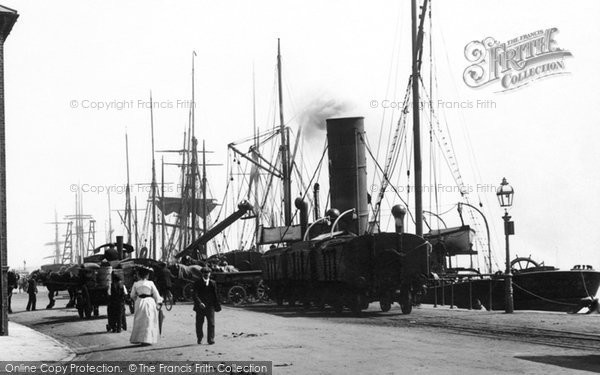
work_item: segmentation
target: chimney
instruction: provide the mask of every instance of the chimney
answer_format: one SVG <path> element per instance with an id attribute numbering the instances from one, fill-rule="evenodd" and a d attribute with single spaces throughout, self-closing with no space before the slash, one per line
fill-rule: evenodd
<path id="1" fill-rule="evenodd" d="M 356 209 L 356 215 L 343 220 L 342 228 L 359 235 L 366 233 L 368 221 L 368 206 L 367 202 L 368 196 L 366 185 L 366 163 L 364 137 L 364 117 L 359 117 L 327 119 L 327 130 L 329 165 L 329 179 L 330 185 L 331 207 L 337 209 L 341 212 L 354 208 Z"/>
<path id="2" fill-rule="evenodd" d="M 123 240 L 123 236 L 116 236 L 116 245 L 119 257 L 119 261 L 120 260 L 124 259 L 123 248 L 124 248 L 123 244 L 124 244 Z"/>
<path id="3" fill-rule="evenodd" d="M 299 197 L 295 199 L 295 204 L 296 208 L 300 211 L 300 220 L 301 234 L 301 238 L 303 238 L 308 226 L 308 204 L 301 198 Z"/>

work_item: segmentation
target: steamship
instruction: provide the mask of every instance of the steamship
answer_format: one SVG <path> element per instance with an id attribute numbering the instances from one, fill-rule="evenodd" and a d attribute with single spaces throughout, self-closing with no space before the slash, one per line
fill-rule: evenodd
<path id="1" fill-rule="evenodd" d="M 481 275 L 474 269 L 451 267 L 451 257 L 465 257 L 477 255 L 476 251 L 472 250 L 473 240 L 473 230 L 467 226 L 429 232 L 425 237 L 432 243 L 431 270 L 434 276 L 425 294 L 421 297 L 420 302 L 428 304 L 453 306 L 470 309 L 502 310 L 506 308 L 505 275 L 500 271 L 494 274 Z M 595 270 L 589 265 L 576 265 L 570 270 L 563 270 L 537 262 L 529 257 L 516 257 L 511 263 L 514 309 L 567 312 L 573 313 L 585 308 L 589 311 L 598 306 L 595 297 L 600 287 L 600 272 Z"/>
<path id="2" fill-rule="evenodd" d="M 475 231 L 466 224 L 455 228 L 435 229 L 425 222 L 421 189 L 416 189 L 410 198 L 415 200 L 414 205 L 401 201 L 407 209 L 383 209 L 384 195 L 394 189 L 394 199 L 402 199 L 391 182 L 394 172 L 406 167 L 414 178 L 414 186 L 422 186 L 419 101 L 410 98 L 419 98 L 419 87 L 423 54 L 424 22 L 427 16 L 428 0 L 419 8 L 412 0 L 413 34 L 413 72 L 409 81 L 403 106 L 395 128 L 390 128 L 386 158 L 380 166 L 376 160 L 377 172 L 381 178 L 378 194 L 369 197 L 365 183 L 360 184 L 354 179 L 339 181 L 335 177 L 345 174 L 338 170 L 328 170 L 334 182 L 330 185 L 331 207 L 354 209 L 339 225 L 355 235 L 374 234 L 385 231 L 381 216 L 382 212 L 393 213 L 397 232 L 403 232 L 405 219 L 402 214 L 408 212 L 415 225 L 415 234 L 424 238 L 432 245 L 429 268 L 431 279 L 426 290 L 413 302 L 450 305 L 467 308 L 485 307 L 496 310 L 504 308 L 504 277 L 500 271 L 494 275 L 490 269 L 488 274 L 479 274 L 476 270 L 453 267 L 449 260 L 459 256 L 477 256 L 479 252 L 473 249 Z M 336 234 L 327 230 L 337 225 L 327 224 L 319 203 L 319 185 L 315 184 L 311 196 L 306 185 L 302 186 L 299 196 L 312 198 L 313 224 L 309 227 L 306 202 L 295 200 L 299 215 L 293 214 L 292 201 L 292 174 L 294 170 L 297 142 L 292 150 L 288 128 L 285 124 L 282 107 L 281 58 L 278 44 L 277 65 L 279 124 L 261 133 L 254 124 L 254 137 L 229 144 L 228 148 L 233 156 L 232 160 L 246 177 L 249 186 L 247 190 L 239 189 L 237 202 L 248 198 L 255 207 L 235 215 L 233 220 L 225 219 L 228 230 L 235 228 L 231 224 L 238 219 L 242 220 L 241 230 L 235 235 L 225 235 L 230 239 L 239 238 L 238 250 L 265 250 L 265 247 L 319 239 L 319 235 L 331 236 Z M 565 271 L 528 261 L 531 267 L 520 267 L 523 258 L 513 261 L 514 309 L 522 310 L 574 311 L 581 307 L 591 305 L 600 286 L 600 273 L 584 265 Z M 439 124 L 430 124 L 432 130 L 430 134 L 431 143 L 441 146 L 449 136 L 441 130 Z M 452 151 L 442 150 L 449 164 L 454 164 L 451 177 L 456 181 L 462 180 Z M 413 117 L 413 145 L 407 144 L 406 115 L 411 112 Z M 408 163 L 403 166 L 399 155 L 409 149 L 413 152 L 414 169 L 410 170 Z M 366 176 L 366 165 L 356 163 L 355 175 Z M 463 203 L 468 205 L 468 193 L 463 186 L 459 186 Z M 271 200 L 273 208 L 281 208 L 281 212 L 268 211 L 267 196 Z M 279 138 L 281 142 L 266 150 L 266 144 Z M 279 191 L 275 186 L 273 177 L 279 178 L 281 182 Z M 366 145 L 367 155 L 374 159 L 374 152 Z M 366 144 L 360 133 L 355 134 L 360 144 Z M 423 222 L 430 227 L 428 234 L 423 232 Z M 219 232 L 226 230 L 224 226 L 215 226 Z M 314 173 L 319 170 L 325 153 Z M 276 189 L 280 195 L 271 198 Z M 267 171 L 268 178 L 260 178 Z M 247 152 L 242 151 L 244 146 L 249 147 Z M 246 211 L 250 215 L 241 218 Z M 245 162 L 248 169 L 242 170 Z M 232 173 L 229 180 L 236 178 Z M 276 218 L 283 219 L 278 224 Z"/>

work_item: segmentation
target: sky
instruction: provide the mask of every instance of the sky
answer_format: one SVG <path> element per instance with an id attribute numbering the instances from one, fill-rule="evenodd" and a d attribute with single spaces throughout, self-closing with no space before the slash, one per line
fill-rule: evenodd
<path id="1" fill-rule="evenodd" d="M 226 164 L 228 143 L 252 134 L 252 72 L 255 71 L 257 124 L 264 129 L 273 125 L 273 95 L 277 38 L 281 38 L 285 85 L 284 108 L 290 127 L 295 128 L 300 114 L 317 101 L 343 102 L 343 115 L 364 116 L 369 143 L 377 145 L 380 127 L 399 112 L 383 114 L 383 102 L 401 102 L 410 70 L 410 1 L 253 1 L 79 1 L 3 0 L 1 4 L 17 10 L 20 16 L 5 44 L 5 75 L 8 207 L 8 256 L 10 267 L 36 267 L 47 262 L 53 248 L 44 244 L 54 240 L 54 211 L 61 219 L 75 211 L 75 190 L 83 188 L 83 211 L 97 219 L 96 244 L 105 243 L 108 224 L 108 195 L 101 188 L 111 187 L 111 210 L 124 207 L 125 159 L 125 132 L 129 138 L 131 183 L 149 183 L 151 165 L 149 96 L 162 107 L 154 110 L 156 150 L 180 148 L 187 123 L 191 86 L 191 57 L 195 50 L 196 134 L 213 152 L 207 162 Z M 600 152 L 597 146 L 600 93 L 595 41 L 600 39 L 596 16 L 600 11 L 600 3 L 590 0 L 578 2 L 576 7 L 565 1 L 433 1 L 432 42 L 437 81 L 434 97 L 446 103 L 444 113 L 465 184 L 476 190 L 471 203 L 481 203 L 492 227 L 492 247 L 500 266 L 503 261 L 502 211 L 496 202 L 495 189 L 505 176 L 516 191 L 511 213 L 517 232 L 511 239 L 511 252 L 566 269 L 576 264 L 590 264 L 600 269 L 600 253 L 594 248 L 600 237 L 596 227 L 599 208 Z M 536 31 L 557 28 L 554 38 L 557 46 L 573 54 L 564 60 L 566 74 L 548 77 L 512 91 L 500 92 L 498 83 L 475 89 L 464 84 L 463 72 L 470 64 L 464 54 L 466 44 L 489 37 L 505 42 Z M 227 177 L 225 168 L 210 168 L 209 179 L 216 196 L 221 196 Z M 133 185 L 139 208 L 146 205 L 147 194 L 143 185 Z M 166 182 L 177 182 L 178 172 L 173 166 L 164 173 Z M 116 234 L 124 234 L 116 211 L 110 215 Z M 494 104 L 478 109 L 477 101 Z M 450 198 L 444 197 L 443 207 L 451 207 Z M 460 103 L 472 103 L 475 108 L 461 108 Z M 376 173 L 369 171 L 369 182 Z"/>

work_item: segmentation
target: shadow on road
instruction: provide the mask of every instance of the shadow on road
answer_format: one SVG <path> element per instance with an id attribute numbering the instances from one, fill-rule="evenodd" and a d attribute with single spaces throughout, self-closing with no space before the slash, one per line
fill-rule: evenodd
<path id="1" fill-rule="evenodd" d="M 565 368 L 588 371 L 600 373 L 600 355 L 576 355 L 572 356 L 562 355 L 557 356 L 547 355 L 545 356 L 515 356 L 515 358 L 526 360 L 534 362 L 548 364 L 558 366 Z"/>
<path id="2" fill-rule="evenodd" d="M 92 317 L 87 319 L 78 318 L 80 317 L 76 314 L 71 316 L 62 316 L 58 317 L 54 316 L 48 317 L 44 317 L 42 321 L 31 324 L 34 326 L 39 326 L 55 324 L 75 322 L 82 321 L 90 321 L 102 319 L 107 319 L 106 315 L 100 315 L 96 317 Z"/>
<path id="3" fill-rule="evenodd" d="M 82 333 L 77 336 L 89 336 L 94 335 L 107 334 L 107 332 L 108 331 L 104 330 L 103 331 L 89 332 Z"/>
<path id="4" fill-rule="evenodd" d="M 136 345 L 133 347 L 143 348 L 147 348 L 143 351 L 158 351 L 171 350 L 180 348 L 193 347 L 197 347 L 200 345 L 196 344 L 185 344 L 187 345 L 171 346 L 167 347 L 153 346 L 142 346 Z"/>
<path id="5" fill-rule="evenodd" d="M 332 317 L 353 319 L 360 318 L 376 318 L 384 315 L 388 317 L 393 316 L 404 316 L 400 310 L 385 313 L 378 311 L 363 311 L 358 314 L 356 314 L 346 309 L 342 313 L 338 314 L 331 308 L 327 308 L 324 310 L 319 310 L 313 307 L 307 309 L 301 306 L 292 307 L 286 306 L 279 306 L 272 304 L 254 304 L 235 307 L 230 305 L 230 307 L 238 308 L 256 312 L 265 313 L 287 318 L 309 317 L 326 318 Z"/>
<path id="6" fill-rule="evenodd" d="M 131 345 L 127 345 L 116 347 L 111 347 L 94 350 L 92 350 L 77 352 L 77 356 L 83 355 L 106 352 L 115 351 L 125 349 L 129 349 L 138 348 L 141 346 L 137 345 L 133 345 L 129 344 Z"/>

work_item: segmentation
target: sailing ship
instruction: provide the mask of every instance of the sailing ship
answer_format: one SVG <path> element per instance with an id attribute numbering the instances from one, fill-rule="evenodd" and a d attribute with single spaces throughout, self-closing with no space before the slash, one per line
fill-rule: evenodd
<path id="1" fill-rule="evenodd" d="M 278 39 L 277 60 L 277 116 L 272 116 L 278 120 L 262 132 L 257 127 L 255 101 L 253 97 L 253 123 L 254 133 L 251 137 L 228 144 L 229 156 L 227 167 L 229 177 L 221 209 L 217 215 L 216 224 L 197 239 L 193 239 L 186 248 L 178 253 L 176 257 L 194 256 L 211 241 L 215 244 L 217 255 L 232 261 L 237 268 L 247 268 L 240 263 L 251 263 L 250 267 L 254 269 L 261 267 L 259 253 L 267 246 L 298 241 L 302 240 L 300 220 L 292 207 L 292 179 L 298 181 L 299 189 L 298 195 L 304 197 L 309 189 L 300 171 L 302 164 L 295 159 L 300 153 L 300 134 L 296 134 L 296 140 L 292 151 L 290 129 L 284 121 L 282 78 L 282 67 L 280 41 Z M 228 216 L 220 220 L 224 212 L 233 212 Z M 239 219 L 241 224 L 236 226 L 231 225 Z"/>
<path id="2" fill-rule="evenodd" d="M 492 272 L 492 256 L 487 221 L 480 209 L 469 202 L 469 191 L 464 187 L 455 156 L 445 156 L 452 170 L 452 175 L 459 188 L 462 200 L 457 206 L 462 225 L 451 228 L 434 228 L 424 221 L 421 189 L 415 189 L 415 219 L 416 234 L 422 236 L 432 244 L 431 271 L 435 277 L 424 295 L 420 299 L 422 303 L 447 304 L 465 308 L 475 308 L 483 306 L 490 310 L 505 309 L 508 303 L 505 298 L 507 285 L 506 280 L 507 275 L 503 271 Z M 569 270 L 563 270 L 537 263 L 529 257 L 517 257 L 506 266 L 512 275 L 514 310 L 575 311 L 592 305 L 600 286 L 600 272 L 587 265 L 576 266 Z M 413 111 L 414 183 L 416 187 L 422 187 L 420 120 L 418 103 L 427 99 L 431 102 L 432 93 L 425 97 L 419 96 L 419 87 L 423 86 L 421 70 L 423 57 L 424 22 L 427 17 L 428 0 L 424 0 L 421 7 L 417 8 L 416 0 L 412 0 L 412 31 L 413 51 L 411 85 L 412 85 Z M 488 263 L 488 274 L 483 274 L 473 267 L 473 257 L 477 257 L 479 253 L 474 247 L 478 241 L 480 245 L 484 242 L 475 238 L 476 232 L 470 225 L 465 225 L 462 210 L 465 207 L 477 212 L 484 218 L 487 235 L 487 246 L 483 247 L 487 251 Z M 457 267 L 457 262 L 460 257 L 468 259 L 470 267 Z M 441 130 L 438 124 L 430 127 L 430 134 L 436 136 Z M 430 122 L 437 116 L 431 104 L 428 109 Z M 408 112 L 409 91 L 407 91 L 403 113 Z M 440 146 L 449 143 L 443 136 L 437 140 Z M 429 226 L 429 233 L 422 233 L 422 222 Z M 445 225 L 439 213 L 430 213 Z M 471 215 L 470 219 L 475 222 L 475 227 L 481 227 L 476 223 L 475 216 Z M 390 171 L 386 170 L 384 174 L 386 180 Z M 418 15 L 419 22 L 417 26 L 417 9 L 421 9 Z M 391 155 L 395 155 L 393 145 Z"/>
<path id="3" fill-rule="evenodd" d="M 377 153 L 367 147 L 367 152 L 375 162 L 377 174 L 381 179 L 377 196 L 369 198 L 368 233 L 378 233 L 386 228 L 382 218 L 387 211 L 383 206 L 393 190 L 392 206 L 401 200 L 415 226 L 415 234 L 428 240 L 433 246 L 430 269 L 435 276 L 426 292 L 421 297 L 421 303 L 447 304 L 468 308 L 482 305 L 489 309 L 500 309 L 504 307 L 504 274 L 500 271 L 493 273 L 490 237 L 482 238 L 483 227 L 474 211 L 483 214 L 471 201 L 456 160 L 452 146 L 448 146 L 449 130 L 442 127 L 432 105 L 424 106 L 428 111 L 430 143 L 439 149 L 450 168 L 450 177 L 455 181 L 462 200 L 457 206 L 461 210 L 468 206 L 467 218 L 470 224 L 465 224 L 461 212 L 461 225 L 453 228 L 440 228 L 442 214 L 437 203 L 430 206 L 430 212 L 423 208 L 423 181 L 420 114 L 422 102 L 432 102 L 432 93 L 421 97 L 419 88 L 424 87 L 422 69 L 424 58 L 424 27 L 429 7 L 427 0 L 418 9 L 416 0 L 412 0 L 412 73 L 409 80 L 400 117 L 391 132 L 385 162 L 380 165 L 377 161 Z M 182 165 L 193 165 L 181 176 L 194 180 L 188 191 L 180 198 L 154 197 L 150 200 L 163 213 L 178 211 L 180 234 L 178 258 L 189 255 L 207 254 L 207 244 L 211 240 L 219 253 L 229 250 L 253 250 L 260 252 L 266 246 L 302 241 L 305 225 L 292 210 L 292 179 L 299 183 L 298 196 L 307 199 L 314 212 L 315 221 L 323 217 L 320 207 L 320 185 L 311 183 L 318 180 L 323 156 L 309 179 L 302 176 L 295 159 L 298 154 L 300 135 L 296 133 L 296 142 L 291 148 L 290 129 L 284 121 L 280 49 L 278 45 L 277 72 L 278 123 L 261 132 L 254 121 L 254 137 L 230 144 L 228 199 L 224 199 L 214 226 L 209 229 L 205 219 L 204 229 L 197 234 L 195 218 L 199 211 L 203 217 L 216 206 L 215 201 L 209 202 L 204 194 L 201 200 L 197 197 L 196 180 L 200 174 L 197 170 L 197 148 L 195 138 L 188 136 L 184 149 Z M 529 258 L 517 258 L 513 263 L 514 308 L 518 310 L 528 309 L 562 311 L 572 310 L 593 299 L 600 286 L 600 273 L 587 266 L 565 271 L 535 263 Z M 414 190 L 406 189 L 412 194 L 404 199 L 394 187 L 400 185 L 392 180 L 393 173 L 401 170 L 403 161 L 414 180 Z M 412 145 L 409 145 L 408 115 L 412 111 Z M 457 258 L 468 258 L 469 267 L 457 268 Z M 472 262 L 482 254 L 488 258 L 482 267 Z M 427 221 L 424 214 L 438 218 L 437 226 Z M 234 212 L 220 222 L 221 212 Z M 296 212 L 306 209 L 300 199 Z M 252 209 L 239 203 L 246 200 L 251 202 Z M 414 205 L 411 211 L 408 199 L 414 196 Z M 268 143 L 278 139 L 281 143 L 266 147 Z M 191 236 L 186 237 L 188 225 L 192 227 Z M 157 183 L 154 177 L 152 192 L 156 190 Z M 408 167 L 411 158 L 413 163 L 413 168 Z M 159 221 L 153 213 L 153 222 Z M 191 225 L 187 221 L 191 212 Z M 428 227 L 428 234 L 424 230 L 424 225 Z M 234 221 L 241 224 L 234 227 Z M 206 175 L 203 171 L 203 184 Z"/>

